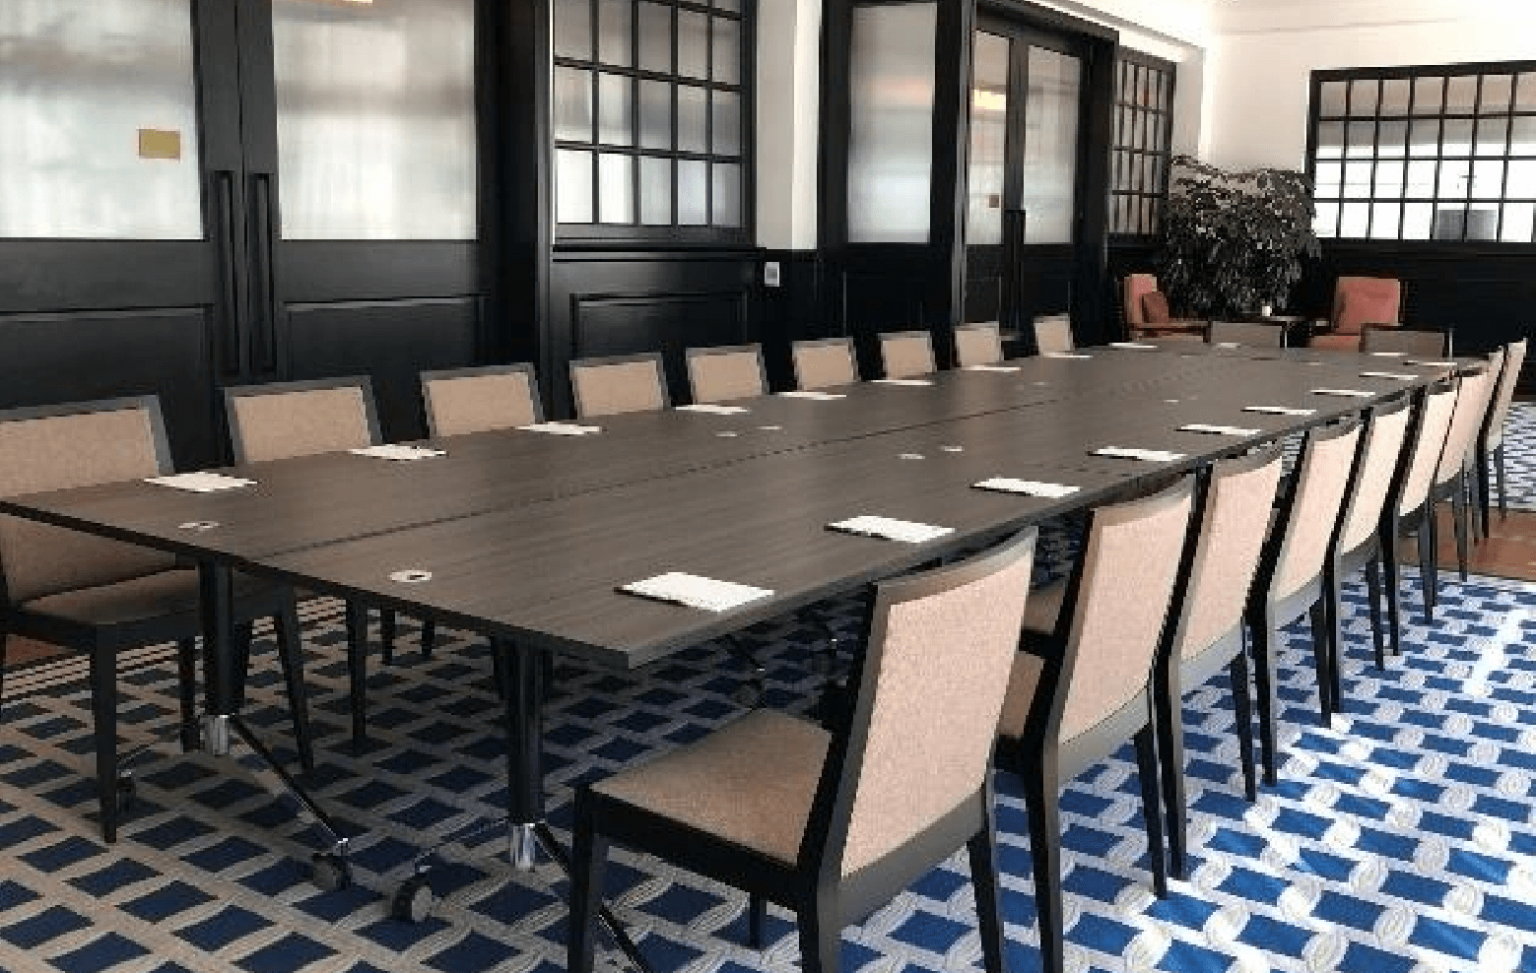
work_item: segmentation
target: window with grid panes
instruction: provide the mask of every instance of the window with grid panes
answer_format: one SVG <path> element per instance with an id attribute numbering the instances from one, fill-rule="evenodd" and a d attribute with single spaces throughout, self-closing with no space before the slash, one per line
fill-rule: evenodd
<path id="1" fill-rule="evenodd" d="M 1316 232 L 1324 238 L 1466 241 L 1529 243 L 1536 241 L 1536 62 L 1313 71 L 1309 139 L 1309 173 L 1315 181 Z"/>
<path id="2" fill-rule="evenodd" d="M 1154 235 L 1160 229 L 1170 169 L 1173 95 L 1176 69 L 1172 63 L 1136 52 L 1122 51 L 1116 65 L 1110 212 L 1110 233 L 1125 235 Z"/>
<path id="3" fill-rule="evenodd" d="M 554 0 L 553 132 L 556 145 L 555 206 L 560 235 L 580 236 L 601 228 L 627 228 L 641 236 L 647 228 L 661 234 L 742 236 L 750 220 L 750 49 L 754 0 Z"/>

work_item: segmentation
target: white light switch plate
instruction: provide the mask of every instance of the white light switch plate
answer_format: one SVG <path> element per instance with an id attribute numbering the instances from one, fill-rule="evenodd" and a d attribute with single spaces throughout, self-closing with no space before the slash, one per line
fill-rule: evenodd
<path id="1" fill-rule="evenodd" d="M 764 264 L 764 283 L 766 287 L 773 288 L 777 288 L 781 286 L 781 273 L 780 264 L 775 261 L 771 261 Z"/>

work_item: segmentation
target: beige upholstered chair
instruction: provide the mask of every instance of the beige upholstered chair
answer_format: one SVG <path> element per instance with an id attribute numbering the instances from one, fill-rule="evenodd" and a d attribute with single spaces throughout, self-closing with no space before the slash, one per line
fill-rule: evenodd
<path id="1" fill-rule="evenodd" d="M 667 408 L 669 403 L 663 362 L 660 353 L 644 353 L 638 355 L 580 359 L 572 360 L 569 365 L 575 409 L 578 418 L 588 419 L 633 412 L 658 411 Z"/>
<path id="2" fill-rule="evenodd" d="M 527 364 L 508 364 L 471 368 L 422 372 L 420 379 L 429 435 L 436 438 L 515 428 L 543 421 L 537 381 L 532 366 Z"/>
<path id="3" fill-rule="evenodd" d="M 1503 370 L 1496 389 L 1486 425 L 1479 439 L 1477 463 L 1484 536 L 1490 536 L 1490 469 L 1496 474 L 1499 507 L 1502 516 L 1507 517 L 1504 439 L 1506 422 L 1526 355 L 1527 343 L 1525 338 L 1506 346 Z"/>
<path id="4" fill-rule="evenodd" d="M 1241 457 L 1215 463 L 1209 472 L 1195 526 L 1194 546 L 1182 589 L 1175 592 L 1171 650 L 1162 657 L 1153 677 L 1161 778 L 1167 823 L 1171 873 L 1181 879 L 1185 873 L 1187 812 L 1184 780 L 1182 699 L 1185 693 L 1210 681 L 1223 667 L 1228 670 L 1234 705 L 1245 796 L 1251 802 L 1257 798 L 1257 786 L 1253 750 L 1249 665 L 1242 619 L 1262 552 L 1265 532 L 1253 528 L 1268 521 L 1282 475 L 1283 451 L 1277 444 Z"/>
<path id="5" fill-rule="evenodd" d="M 1434 503 L 1451 501 L 1460 578 L 1465 582 L 1468 574 L 1470 510 L 1480 508 L 1471 492 L 1477 485 L 1473 465 L 1476 461 L 1478 442 L 1488 418 L 1498 380 L 1502 371 L 1505 352 L 1502 348 L 1490 355 L 1486 366 L 1463 376 L 1460 391 L 1430 492 L 1430 508 L 1427 519 L 1430 530 L 1432 550 L 1438 547 L 1438 524 L 1433 512 Z M 1438 571 L 1431 565 L 1430 613 L 1438 601 Z"/>
<path id="6" fill-rule="evenodd" d="M 1070 316 L 1062 314 L 1035 318 L 1032 324 L 1036 353 L 1040 354 L 1072 352 L 1075 348 L 1075 342 L 1071 328 Z"/>
<path id="7" fill-rule="evenodd" d="M 590 973 L 593 966 L 593 925 L 608 845 L 614 840 L 748 891 L 750 943 L 760 948 L 766 900 L 796 911 L 805 972 L 837 973 L 842 927 L 866 917 L 964 844 L 968 847 L 987 973 L 1003 973 L 1003 943 L 994 855 L 993 798 L 989 763 L 1028 591 L 1036 532 L 1032 530 L 970 561 L 878 584 L 849 727 L 835 734 L 792 716 L 758 709 L 714 733 L 633 769 L 579 789 L 576 798 L 568 971 Z"/>
<path id="8" fill-rule="evenodd" d="M 1284 347 L 1286 330 L 1278 325 L 1257 323 L 1214 321 L 1209 322 L 1206 338 L 1207 342 L 1213 345 L 1228 345 L 1233 344 L 1252 347 L 1264 347 L 1275 348 Z"/>
<path id="9" fill-rule="evenodd" d="M 765 395 L 768 391 L 760 346 L 755 344 L 736 346 L 687 349 L 686 356 L 692 399 L 696 403 L 713 403 Z"/>
<path id="10" fill-rule="evenodd" d="M 1004 354 L 1000 326 L 996 321 L 956 326 L 954 334 L 956 361 L 959 367 L 993 364 L 1004 360 Z"/>
<path id="11" fill-rule="evenodd" d="M 1365 353 L 1380 352 L 1391 352 L 1428 358 L 1442 358 L 1451 354 L 1452 336 L 1450 330 L 1429 330 L 1407 329 L 1396 326 L 1367 325 L 1362 328 L 1360 336 L 1360 350 Z"/>
<path id="12" fill-rule="evenodd" d="M 1403 471 L 1394 487 L 1383 516 L 1382 541 L 1388 614 L 1388 628 L 1393 654 L 1401 654 L 1401 618 L 1397 540 L 1409 533 L 1417 533 L 1425 621 L 1429 622 L 1432 614 L 1436 555 L 1434 528 L 1425 518 L 1434 508 L 1429 498 L 1440 456 L 1443 450 L 1459 394 L 1458 383 L 1453 378 L 1430 387 L 1424 394 L 1409 436 Z"/>
<path id="13" fill-rule="evenodd" d="M 114 842 L 123 801 L 132 796 L 131 779 L 118 763 L 116 659 L 122 650 L 165 642 L 178 643 L 182 740 L 185 750 L 197 746 L 195 639 L 202 634 L 199 572 L 181 566 L 174 556 L 125 543 L 8 516 L 0 517 L 0 588 L 5 594 L 0 642 L 0 673 L 3 677 L 7 635 L 32 638 L 88 654 L 94 728 L 97 788 L 104 841 Z M 8 496 L 159 476 L 172 471 L 159 404 L 152 396 L 0 412 L 0 493 Z M 301 761 L 307 769 L 313 766 L 306 712 L 299 626 L 292 589 L 236 574 L 233 616 L 245 639 L 237 648 L 248 653 L 249 623 L 260 617 L 273 616 Z"/>
<path id="14" fill-rule="evenodd" d="M 895 379 L 929 375 L 936 371 L 936 367 L 930 334 L 925 330 L 880 334 L 879 341 L 884 377 Z"/>
<path id="15" fill-rule="evenodd" d="M 859 380 L 858 370 L 851 342 L 846 336 L 819 340 L 794 342 L 792 346 L 792 356 L 797 386 L 801 390 L 813 390 L 842 385 L 853 384 Z"/>
<path id="16" fill-rule="evenodd" d="M 1361 433 L 1359 420 L 1349 419 L 1309 431 L 1304 443 L 1291 488 L 1272 527 L 1245 615 L 1252 642 L 1265 785 L 1274 786 L 1277 780 L 1276 658 L 1274 642 L 1280 628 L 1306 613 L 1312 625 L 1314 660 L 1319 686 L 1321 721 L 1327 726 L 1333 710 L 1330 655 L 1333 650 L 1327 632 L 1323 571 L 1345 503 Z"/>
<path id="17" fill-rule="evenodd" d="M 1135 743 L 1154 887 L 1159 898 L 1166 895 L 1166 868 L 1153 727 L 1152 677 L 1159 653 L 1167 652 L 1166 623 L 1188 537 L 1193 496 L 1193 477 L 1185 477 L 1152 497 L 1096 509 L 1090 514 L 1084 550 L 1069 580 L 1031 593 L 1021 650 L 1015 660 L 999 726 L 998 766 L 1021 777 L 1028 815 L 1042 965 L 1046 973 L 1059 973 L 1064 966 L 1059 803 L 1060 787 L 1131 739 Z"/>

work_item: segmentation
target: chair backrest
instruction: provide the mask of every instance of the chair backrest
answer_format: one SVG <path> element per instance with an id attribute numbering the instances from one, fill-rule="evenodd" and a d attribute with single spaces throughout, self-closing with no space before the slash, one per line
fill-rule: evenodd
<path id="1" fill-rule="evenodd" d="M 1429 388 L 1421 404 L 1411 437 L 1406 469 L 1395 492 L 1395 500 L 1398 516 L 1404 516 L 1419 508 L 1426 500 L 1436 472 L 1459 395 L 1459 385 L 1454 379 Z"/>
<path id="2" fill-rule="evenodd" d="M 1487 416 L 1497 380 L 1502 370 L 1504 351 L 1499 349 L 1490 356 L 1486 367 L 1474 373 L 1462 376 L 1460 391 L 1435 476 L 1435 484 L 1446 483 L 1464 468 L 1472 457 Z"/>
<path id="3" fill-rule="evenodd" d="M 569 366 L 575 410 L 578 418 L 593 418 L 626 413 L 663 410 L 669 405 L 663 362 L 660 353 L 644 353 L 635 355 L 579 359 L 570 361 Z"/>
<path id="4" fill-rule="evenodd" d="M 1342 334 L 1358 334 L 1365 324 L 1390 325 L 1399 323 L 1402 286 L 1400 280 L 1393 278 L 1342 276 L 1337 279 L 1331 320 L 1334 332 Z"/>
<path id="5" fill-rule="evenodd" d="M 960 563 L 879 583 L 871 611 L 868 646 L 857 682 L 858 692 L 849 731 L 827 763 L 815 804 L 827 815 L 826 844 L 818 848 L 815 822 L 809 829 L 800 855 L 847 876 L 885 857 L 980 793 L 988 773 L 999 718 L 1022 627 L 1037 531 L 1030 529 L 996 549 Z"/>
<path id="6" fill-rule="evenodd" d="M 710 403 L 766 395 L 767 387 L 760 345 L 751 344 L 738 346 L 698 348 L 691 348 L 686 351 L 686 362 L 690 384 L 692 401 L 696 403 Z"/>
<path id="7" fill-rule="evenodd" d="M 158 399 L 148 396 L 41 408 L 24 408 L 0 412 L 0 495 L 10 496 L 152 477 L 171 473 L 171 462 Z M 140 577 L 176 566 L 174 556 L 128 544 L 10 516 L 0 516 L 0 565 L 6 597 L 12 605 L 56 593 Z"/>
<path id="8" fill-rule="evenodd" d="M 812 390 L 834 386 L 852 384 L 859 380 L 851 340 L 845 337 L 793 342 L 792 356 L 797 386 L 799 390 Z"/>
<path id="9" fill-rule="evenodd" d="M 508 364 L 482 367 L 421 372 L 421 383 L 429 436 L 440 437 L 514 428 L 543 421 L 536 376 L 530 364 Z"/>
<path id="10" fill-rule="evenodd" d="M 1075 342 L 1072 334 L 1070 316 L 1062 314 L 1034 318 L 1033 329 L 1037 354 L 1072 352 L 1075 348 Z"/>
<path id="11" fill-rule="evenodd" d="M 1506 355 L 1502 374 L 1498 384 L 1484 437 L 1485 449 L 1492 450 L 1503 444 L 1504 429 L 1526 355 L 1527 341 L 1523 338 L 1506 346 Z"/>
<path id="12" fill-rule="evenodd" d="M 1290 498 L 1270 540 L 1269 572 L 1262 572 L 1266 593 L 1273 602 L 1287 597 L 1321 575 L 1329 548 L 1339 522 L 1361 434 L 1360 421 L 1352 418 L 1308 432 L 1296 470 Z"/>
<path id="13" fill-rule="evenodd" d="M 380 435 L 371 382 L 366 375 L 322 380 L 233 387 L 223 389 L 234 459 L 238 463 L 260 462 L 370 446 L 379 443 Z"/>
<path id="14" fill-rule="evenodd" d="M 1282 326 L 1257 323 L 1216 321 L 1209 321 L 1206 338 L 1210 344 L 1235 344 L 1257 347 L 1284 347 L 1286 329 Z"/>
<path id="15" fill-rule="evenodd" d="M 1004 360 L 1000 326 L 996 321 L 957 326 L 954 331 L 956 362 L 961 367 L 992 364 Z"/>
<path id="16" fill-rule="evenodd" d="M 1213 464 L 1197 523 L 1198 534 L 1174 638 L 1174 650 L 1180 658 L 1193 658 L 1240 625 L 1263 550 L 1265 531 L 1254 529 L 1254 525 L 1266 523 L 1272 509 L 1283 470 L 1284 449 L 1277 444 L 1239 458 Z"/>
<path id="17" fill-rule="evenodd" d="M 1397 400 L 1377 406 L 1370 414 L 1339 531 L 1337 550 L 1341 553 L 1354 552 L 1379 531 L 1382 516 L 1396 478 L 1402 469 L 1411 414 L 1411 399 L 1405 396 Z"/>
<path id="18" fill-rule="evenodd" d="M 1159 287 L 1157 279 L 1154 275 L 1145 273 L 1134 273 L 1126 276 L 1123 287 L 1123 307 L 1125 322 L 1128 326 L 1138 326 L 1146 323 L 1142 302 L 1142 298 L 1146 294 L 1158 291 Z"/>
<path id="19" fill-rule="evenodd" d="M 936 368 L 931 338 L 927 331 L 908 331 L 880 334 L 879 339 L 884 378 L 903 378 L 933 374 Z"/>
<path id="20" fill-rule="evenodd" d="M 1450 331 L 1407 329 L 1396 326 L 1365 325 L 1361 331 L 1361 352 L 1398 352 L 1430 358 L 1439 358 L 1451 354 L 1451 335 Z"/>

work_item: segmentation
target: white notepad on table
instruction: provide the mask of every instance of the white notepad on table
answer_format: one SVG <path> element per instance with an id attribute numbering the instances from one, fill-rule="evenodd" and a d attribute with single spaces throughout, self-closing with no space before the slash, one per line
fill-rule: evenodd
<path id="1" fill-rule="evenodd" d="M 1114 348 L 1120 349 L 1141 350 L 1158 350 L 1158 346 L 1152 344 L 1136 342 L 1128 342 L 1120 341 L 1118 342 L 1110 342 L 1108 346 Z"/>
<path id="2" fill-rule="evenodd" d="M 773 595 L 773 590 L 680 572 L 668 573 L 619 586 L 619 591 L 650 599 L 711 612 L 724 612 Z"/>
<path id="3" fill-rule="evenodd" d="M 780 397 L 818 401 L 833 401 L 847 398 L 845 393 L 833 393 L 811 390 L 798 390 L 778 393 Z"/>
<path id="4" fill-rule="evenodd" d="M 1020 366 L 994 365 L 983 364 L 979 365 L 964 366 L 963 370 L 967 371 L 1004 374 L 1016 373 L 1020 371 Z"/>
<path id="5" fill-rule="evenodd" d="M 1243 407 L 1244 412 L 1300 417 L 1314 415 L 1317 411 L 1313 409 L 1266 405 L 1251 405 Z"/>
<path id="6" fill-rule="evenodd" d="M 1407 352 L 1399 351 L 1373 351 L 1366 354 L 1376 357 L 1403 357 L 1407 355 Z"/>
<path id="7" fill-rule="evenodd" d="M 601 432 L 601 427 L 562 422 L 545 422 L 515 427 L 522 431 L 526 431 L 565 436 L 582 436 L 596 434 Z"/>
<path id="8" fill-rule="evenodd" d="M 952 528 L 877 516 L 864 515 L 829 524 L 828 529 L 848 533 L 914 544 L 924 543 L 954 533 Z"/>
<path id="9" fill-rule="evenodd" d="M 1146 462 L 1170 462 L 1183 459 L 1185 454 L 1171 451 L 1135 448 L 1117 447 L 1110 446 L 1097 449 L 1091 451 L 1091 455 L 1114 458 L 1130 459 Z"/>
<path id="10" fill-rule="evenodd" d="M 355 455 L 398 461 L 412 461 L 447 455 L 444 450 L 396 444 L 385 444 L 362 448 L 351 449 L 347 451 Z"/>
<path id="11" fill-rule="evenodd" d="M 1311 390 L 1311 394 L 1339 397 L 1364 398 L 1373 398 L 1377 393 L 1364 390 L 1332 388 L 1316 388 Z"/>
<path id="12" fill-rule="evenodd" d="M 1039 357 L 1058 359 L 1066 359 L 1087 360 L 1093 356 L 1087 354 L 1067 352 L 1045 352 Z"/>
<path id="13" fill-rule="evenodd" d="M 1191 423 L 1178 427 L 1178 431 L 1205 434 L 1239 436 L 1251 436 L 1259 434 L 1261 430 L 1253 428 L 1199 423 Z"/>
<path id="14" fill-rule="evenodd" d="M 1218 342 L 1213 346 L 1220 349 L 1236 349 L 1242 347 L 1241 343 L 1237 342 Z"/>
<path id="15" fill-rule="evenodd" d="M 909 387 L 919 387 L 932 386 L 934 382 L 928 379 L 886 378 L 873 380 L 873 384 L 878 384 Z"/>
<path id="16" fill-rule="evenodd" d="M 1453 361 L 1412 360 L 1408 360 L 1405 364 L 1424 367 L 1456 367 L 1457 363 Z"/>
<path id="17" fill-rule="evenodd" d="M 190 492 L 203 493 L 210 493 L 243 488 L 254 485 L 256 481 L 209 472 L 190 472 L 179 474 L 150 478 L 144 481 L 152 484 Z"/>
<path id="18" fill-rule="evenodd" d="M 1419 379 L 1421 376 L 1410 373 L 1402 373 L 1379 371 L 1364 371 L 1359 373 L 1361 377 L 1387 379 L 1402 381 L 1411 381 Z"/>
<path id="19" fill-rule="evenodd" d="M 746 414 L 750 412 L 748 408 L 739 406 L 712 404 L 694 404 L 675 407 L 677 411 L 717 415 L 735 415 Z"/>
<path id="20" fill-rule="evenodd" d="M 1003 477 L 994 477 L 972 484 L 977 489 L 1051 499 L 1060 499 L 1079 492 L 1080 488 L 1076 486 Z"/>

